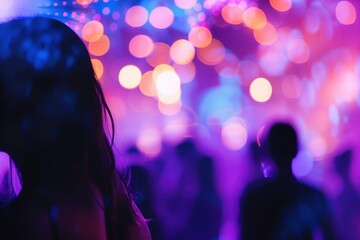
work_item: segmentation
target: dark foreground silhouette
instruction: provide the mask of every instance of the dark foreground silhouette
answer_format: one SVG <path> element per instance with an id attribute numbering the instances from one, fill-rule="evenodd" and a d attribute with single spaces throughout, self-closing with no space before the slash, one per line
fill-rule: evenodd
<path id="1" fill-rule="evenodd" d="M 323 193 L 311 187 L 297 181 L 292 172 L 291 164 L 298 151 L 298 142 L 296 132 L 290 124 L 284 123 L 276 123 L 270 128 L 267 140 L 268 152 L 274 163 L 277 168 L 277 172 L 275 176 L 271 178 L 254 182 L 247 187 L 243 194 L 240 207 L 241 213 L 240 217 L 241 235 L 241 240 L 279 240 L 336 239 L 332 229 L 331 218 L 327 201 Z"/>
<path id="2" fill-rule="evenodd" d="M 150 239 L 149 231 L 143 217 L 132 200 L 122 175 L 117 173 L 113 151 L 103 128 L 103 118 L 106 114 L 113 124 L 112 118 L 101 88 L 96 78 L 87 49 L 81 40 L 71 29 L 61 22 L 46 18 L 36 17 L 16 19 L 0 25 L 0 150 L 8 153 L 19 174 L 22 185 L 22 191 L 0 211 L 0 239 L 97 239 Z"/>

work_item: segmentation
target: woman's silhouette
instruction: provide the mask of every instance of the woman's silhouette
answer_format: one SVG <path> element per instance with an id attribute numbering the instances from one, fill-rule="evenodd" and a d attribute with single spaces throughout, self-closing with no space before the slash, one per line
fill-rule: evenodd
<path id="1" fill-rule="evenodd" d="M 49 18 L 36 17 L 16 19 L 0 25 L 0 150 L 7 152 L 11 157 L 18 171 L 22 184 L 22 191 L 1 211 L 0 226 L 0 239 L 150 239 L 148 228 L 140 212 L 133 203 L 124 179 L 117 171 L 113 152 L 103 127 L 103 119 L 108 119 L 113 127 L 113 121 L 100 86 L 95 76 L 87 49 L 79 37 L 63 23 Z"/>

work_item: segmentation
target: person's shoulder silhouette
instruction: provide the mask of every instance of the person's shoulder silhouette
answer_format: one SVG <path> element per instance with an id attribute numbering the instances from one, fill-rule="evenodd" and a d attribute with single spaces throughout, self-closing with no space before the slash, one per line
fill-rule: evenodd
<path id="1" fill-rule="evenodd" d="M 324 239 L 333 239 L 334 236 L 331 229 L 330 218 L 330 213 L 328 208 L 327 201 L 323 193 L 311 187 L 297 181 L 292 172 L 292 160 L 296 157 L 298 150 L 298 138 L 295 130 L 290 124 L 280 122 L 272 125 L 267 136 L 266 145 L 268 149 L 268 153 L 277 169 L 275 176 L 265 180 L 255 182 L 247 187 L 242 196 L 240 206 L 240 217 L 241 235 L 243 240 L 254 239 L 258 240 L 267 239 L 275 240 L 298 239 L 315 239 L 317 234 L 321 235 Z"/>
<path id="2" fill-rule="evenodd" d="M 352 149 L 348 148 L 343 151 L 337 154 L 334 159 L 334 169 L 340 178 L 341 183 L 341 188 L 337 196 L 333 200 L 334 219 L 336 224 L 336 229 L 340 239 L 359 239 L 360 237 L 359 227 L 360 219 L 360 195 L 357 189 L 352 182 L 350 174 L 354 152 Z M 345 218 L 348 221 L 344 221 Z"/>

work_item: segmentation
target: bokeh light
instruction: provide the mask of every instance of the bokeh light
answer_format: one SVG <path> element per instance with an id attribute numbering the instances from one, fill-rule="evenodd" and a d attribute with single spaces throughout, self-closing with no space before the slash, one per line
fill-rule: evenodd
<path id="1" fill-rule="evenodd" d="M 85 41 L 90 42 L 94 42 L 100 40 L 104 33 L 104 27 L 102 23 L 94 20 L 95 21 L 90 21 L 86 23 L 83 27 L 82 32 L 82 37 Z"/>
<path id="2" fill-rule="evenodd" d="M 160 74 L 164 72 L 169 71 L 175 72 L 174 68 L 171 66 L 167 64 L 161 64 L 157 66 L 154 69 L 152 75 L 153 73 L 153 79 L 157 79 Z"/>
<path id="3" fill-rule="evenodd" d="M 260 9 L 256 7 L 251 7 L 247 9 L 246 9 L 243 15 L 244 24 L 248 27 L 252 29 L 259 29 L 263 28 L 266 24 L 267 23 L 267 19 L 265 13 Z"/>
<path id="4" fill-rule="evenodd" d="M 187 64 L 174 64 L 173 67 L 176 73 L 177 73 L 181 80 L 182 85 L 183 84 L 191 82 L 195 78 L 196 74 L 196 68 L 194 63 L 192 62 L 191 62 Z"/>
<path id="5" fill-rule="evenodd" d="M 292 162 L 292 171 L 294 175 L 298 178 L 304 177 L 305 176 L 309 174 L 313 167 L 314 163 L 311 153 L 305 150 L 301 150 L 296 157 Z"/>
<path id="6" fill-rule="evenodd" d="M 79 5 L 86 6 L 92 3 L 94 1 L 92 0 L 76 0 L 76 1 Z"/>
<path id="7" fill-rule="evenodd" d="M 180 113 L 176 114 L 176 118 L 167 118 L 163 131 L 163 140 L 167 143 L 174 145 L 181 142 L 188 133 L 188 130 L 189 120 L 187 115 L 180 112 Z"/>
<path id="8" fill-rule="evenodd" d="M 287 53 L 290 60 L 295 63 L 300 64 L 304 63 L 308 61 L 310 57 L 310 49 L 308 45 L 304 40 L 300 39 L 294 39 L 290 41 L 287 47 Z"/>
<path id="9" fill-rule="evenodd" d="M 294 75 L 288 75 L 283 79 L 281 87 L 284 95 L 284 96 L 290 99 L 296 99 L 300 97 L 302 93 L 303 88 L 303 84 L 300 78 Z"/>
<path id="10" fill-rule="evenodd" d="M 235 151 L 240 149 L 244 147 L 247 141 L 248 134 L 247 131 L 247 127 L 244 120 L 241 118 L 234 117 L 236 118 L 231 118 L 225 122 L 222 128 L 221 134 L 222 140 L 225 146 L 230 150 Z"/>
<path id="11" fill-rule="evenodd" d="M 169 64 L 171 60 L 170 55 L 170 46 L 167 44 L 162 42 L 158 42 L 153 44 L 153 50 L 146 58 L 147 63 L 151 66 L 154 67 L 155 67 L 162 64 Z"/>
<path id="12" fill-rule="evenodd" d="M 196 26 L 191 29 L 188 35 L 188 38 L 191 43 L 196 47 L 199 48 L 203 48 L 208 46 L 212 41 L 212 34 L 208 28 L 201 26 Z"/>
<path id="13" fill-rule="evenodd" d="M 218 64 L 224 59 L 226 51 L 224 46 L 222 42 L 216 39 L 212 39 L 212 41 L 208 46 L 203 48 L 199 48 L 197 51 L 197 56 L 200 61 L 207 65 L 214 65 Z"/>
<path id="14" fill-rule="evenodd" d="M 140 69 L 137 66 L 133 65 L 128 65 L 126 66 L 125 66 L 120 70 L 118 78 L 119 80 L 120 85 L 127 89 L 133 89 L 137 87 L 140 83 L 142 78 L 142 74 Z"/>
<path id="15" fill-rule="evenodd" d="M 221 14 L 223 18 L 227 23 L 235 25 L 240 24 L 243 22 L 243 14 L 246 7 L 246 5 L 244 4 L 229 3 L 222 8 Z"/>
<path id="16" fill-rule="evenodd" d="M 174 1 L 176 5 L 177 6 L 182 9 L 188 9 L 192 8 L 196 5 L 197 1 L 198 0 L 174 0 Z"/>
<path id="17" fill-rule="evenodd" d="M 277 32 L 275 28 L 272 24 L 268 22 L 265 26 L 259 29 L 255 29 L 254 32 L 254 37 L 257 42 L 262 45 L 271 45 L 275 43 L 277 39 Z"/>
<path id="18" fill-rule="evenodd" d="M 308 148 L 315 159 L 313 160 L 316 160 L 316 158 L 321 159 L 327 152 L 327 144 L 325 140 L 322 136 L 318 135 L 313 135 L 315 136 L 311 136 L 307 144 L 308 144 Z"/>
<path id="19" fill-rule="evenodd" d="M 97 59 L 91 59 L 92 65 L 94 69 L 95 74 L 96 74 L 97 79 L 100 79 L 103 75 L 104 71 L 104 67 L 101 61 Z"/>
<path id="20" fill-rule="evenodd" d="M 148 57 L 146 56 L 150 55 L 153 50 L 154 46 L 154 44 L 151 38 L 150 37 L 146 35 L 140 34 L 141 35 L 137 35 L 130 40 L 129 47 L 129 51 L 134 57 L 141 58 Z"/>
<path id="21" fill-rule="evenodd" d="M 164 94 L 158 91 L 157 94 L 158 100 L 163 103 L 169 105 L 175 104 L 181 100 L 181 90 L 180 88 L 174 93 L 170 94 L 168 93 Z"/>
<path id="22" fill-rule="evenodd" d="M 102 56 L 104 55 L 109 51 L 110 47 L 110 40 L 108 36 L 107 35 L 103 35 L 100 39 L 94 42 L 90 42 L 89 45 L 89 50 L 90 54 L 94 55 L 95 56 Z"/>
<path id="23" fill-rule="evenodd" d="M 160 6 L 152 10 L 150 14 L 149 21 L 151 25 L 155 28 L 160 29 L 165 29 L 167 28 L 173 23 L 174 19 L 174 14 L 170 8 L 164 6 Z"/>
<path id="24" fill-rule="evenodd" d="M 136 143 L 137 148 L 146 156 L 152 158 L 156 157 L 161 152 L 162 148 L 161 140 L 161 136 L 160 131 L 152 127 L 148 127 L 150 128 L 146 128 L 141 131 L 140 130 L 140 135 L 137 140 Z"/>
<path id="25" fill-rule="evenodd" d="M 356 10 L 354 6 L 351 2 L 347 1 L 339 1 L 336 7 L 336 17 L 338 21 L 342 24 L 346 25 L 350 25 L 354 23 L 356 20 L 357 15 Z"/>
<path id="26" fill-rule="evenodd" d="M 128 25 L 132 27 L 140 27 L 144 25 L 148 20 L 149 14 L 146 8 L 136 5 L 138 6 L 133 6 L 127 10 L 125 17 L 125 20 Z"/>
<path id="27" fill-rule="evenodd" d="M 334 94 L 342 100 L 344 100 L 348 102 L 352 102 L 356 101 L 359 95 L 359 87 L 360 89 L 359 79 L 357 75 L 350 71 L 344 71 L 338 76 L 339 78 L 337 82 L 334 87 L 335 92 Z"/>
<path id="28" fill-rule="evenodd" d="M 257 78 L 251 83 L 250 88 L 250 95 L 255 101 L 260 102 L 265 102 L 269 100 L 272 94 L 272 88 L 271 84 L 267 79 L 263 78 Z"/>
<path id="29" fill-rule="evenodd" d="M 283 12 L 288 11 L 292 6 L 292 0 L 270 0 L 270 3 L 273 8 L 278 11 Z"/>
<path id="30" fill-rule="evenodd" d="M 139 86 L 139 88 L 142 94 L 149 97 L 155 97 L 156 95 L 156 88 L 155 83 L 153 79 L 153 71 L 146 71 L 142 76 L 141 82 Z"/>
<path id="31" fill-rule="evenodd" d="M 179 76 L 173 71 L 163 71 L 165 72 L 161 72 L 155 79 L 156 88 L 158 93 L 158 94 L 167 95 L 171 95 L 175 94 L 179 91 L 181 82 Z"/>
<path id="32" fill-rule="evenodd" d="M 229 54 L 225 54 L 223 61 L 215 66 L 215 69 L 219 75 L 220 76 L 229 78 L 237 76 L 236 75 L 239 62 L 236 56 L 232 54 L 228 53 Z"/>
<path id="33" fill-rule="evenodd" d="M 195 49 L 193 45 L 188 41 L 184 39 L 179 39 L 173 43 L 170 49 L 170 56 L 173 61 L 178 64 L 186 64 L 190 63 L 193 59 L 195 55 Z"/>
<path id="34" fill-rule="evenodd" d="M 158 108 L 161 113 L 167 116 L 173 116 L 177 114 L 181 111 L 182 105 L 181 101 L 178 101 L 173 104 L 166 104 L 161 101 L 158 101 Z"/>

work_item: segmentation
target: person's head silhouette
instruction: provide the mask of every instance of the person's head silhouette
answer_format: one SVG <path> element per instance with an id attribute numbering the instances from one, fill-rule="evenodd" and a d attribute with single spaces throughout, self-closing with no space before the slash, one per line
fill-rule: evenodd
<path id="1" fill-rule="evenodd" d="M 269 131 L 267 139 L 268 149 L 270 157 L 272 158 L 277 168 L 279 176 L 292 176 L 292 160 L 296 157 L 298 150 L 298 141 L 296 132 L 294 128 L 288 123 L 279 122 L 272 125 Z"/>
<path id="2" fill-rule="evenodd" d="M 27 194 L 40 199 L 48 204 L 53 205 L 66 199 L 86 188 L 96 187 L 100 192 L 104 206 L 107 235 L 109 239 L 116 236 L 125 235 L 127 231 L 126 226 L 135 222 L 136 216 L 126 184 L 122 177 L 117 173 L 113 151 L 105 133 L 103 126 L 104 118 L 110 119 L 112 128 L 114 124 L 100 85 L 95 76 L 90 57 L 86 48 L 80 37 L 62 22 L 52 19 L 40 17 L 16 19 L 0 25 L 0 138 L 0 149 L 10 155 L 18 170 L 23 184 L 23 195 Z"/>

